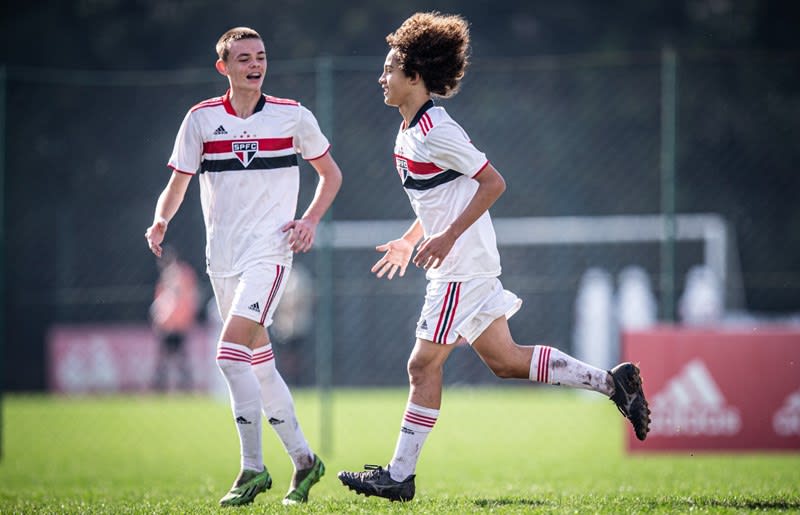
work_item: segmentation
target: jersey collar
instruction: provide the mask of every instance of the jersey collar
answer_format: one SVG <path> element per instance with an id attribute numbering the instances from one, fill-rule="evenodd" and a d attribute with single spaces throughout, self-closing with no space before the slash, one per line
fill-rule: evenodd
<path id="1" fill-rule="evenodd" d="M 237 115 L 230 101 L 231 90 L 229 88 L 223 97 L 223 105 L 227 113 L 232 115 L 237 117 Z M 262 94 L 259 99 L 254 109 L 253 114 L 260 112 L 264 107 L 266 103 L 266 99 L 264 94 Z"/>
<path id="2" fill-rule="evenodd" d="M 419 121 L 422 116 L 426 111 L 434 106 L 433 100 L 429 99 L 426 103 L 424 103 L 415 115 L 411 122 L 407 128 L 411 128 L 415 126 Z"/>

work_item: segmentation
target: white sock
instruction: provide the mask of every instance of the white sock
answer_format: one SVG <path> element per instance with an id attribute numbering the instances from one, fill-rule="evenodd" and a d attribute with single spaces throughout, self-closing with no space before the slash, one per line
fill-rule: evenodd
<path id="1" fill-rule="evenodd" d="M 591 390 L 610 396 L 614 391 L 613 381 L 607 371 L 599 369 L 576 359 L 552 347 L 538 345 L 534 347 L 529 376 L 531 381 Z"/>
<path id="2" fill-rule="evenodd" d="M 313 463 L 313 454 L 296 417 L 294 402 L 288 387 L 276 367 L 272 346 L 272 344 L 254 350 L 252 368 L 260 384 L 262 407 L 265 416 L 272 427 L 276 432 L 293 463 L 296 470 L 301 470 L 311 467 Z"/>
<path id="3" fill-rule="evenodd" d="M 407 405 L 393 458 L 389 464 L 390 476 L 396 481 L 402 481 L 414 473 L 421 449 L 428 435 L 437 421 L 439 414 L 439 410 L 415 405 L 409 401 Z"/>
<path id="4" fill-rule="evenodd" d="M 261 471 L 264 467 L 263 463 L 261 418 L 260 413 L 261 404 L 259 383 L 251 367 L 252 351 L 246 346 L 221 341 L 218 346 L 217 363 L 228 384 L 233 414 L 240 440 L 241 464 L 242 469 Z"/>

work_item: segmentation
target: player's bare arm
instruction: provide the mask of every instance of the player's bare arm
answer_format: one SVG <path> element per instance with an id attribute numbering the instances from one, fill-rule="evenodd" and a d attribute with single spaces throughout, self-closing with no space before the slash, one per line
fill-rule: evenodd
<path id="1" fill-rule="evenodd" d="M 182 202 L 192 176 L 191 175 L 174 171 L 167 185 L 160 195 L 156 206 L 153 223 L 146 231 L 145 236 L 151 251 L 159 258 L 162 254 L 162 250 L 161 243 L 163 242 L 169 221 L 174 217 Z"/>
<path id="2" fill-rule="evenodd" d="M 399 270 L 399 276 L 403 277 L 416 244 L 423 236 L 423 228 L 418 218 L 405 233 L 401 238 L 376 246 L 376 250 L 384 253 L 383 257 L 374 264 L 370 271 L 376 274 L 376 278 L 382 278 L 385 274 L 390 281 Z"/>
<path id="3" fill-rule="evenodd" d="M 464 210 L 448 228 L 425 239 L 419 247 L 413 261 L 415 265 L 424 269 L 437 268 L 444 260 L 451 250 L 457 239 L 479 218 L 489 209 L 505 190 L 505 182 L 501 175 L 491 164 L 487 164 L 485 168 L 474 178 L 479 184 L 477 191 Z"/>
<path id="4" fill-rule="evenodd" d="M 309 251 L 313 244 L 318 224 L 331 205 L 340 188 L 342 180 L 342 174 L 337 164 L 328 152 L 322 156 L 310 162 L 319 175 L 320 179 L 313 199 L 303 216 L 299 219 L 288 222 L 282 228 L 283 232 L 290 231 L 289 242 L 292 251 L 296 253 Z"/>

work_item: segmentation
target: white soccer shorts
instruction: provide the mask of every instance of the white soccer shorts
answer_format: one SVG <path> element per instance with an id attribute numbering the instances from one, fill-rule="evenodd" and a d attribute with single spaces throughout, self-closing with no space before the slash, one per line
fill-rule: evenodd
<path id="1" fill-rule="evenodd" d="M 416 337 L 441 344 L 455 344 L 461 335 L 470 345 L 481 335 L 492 322 L 501 316 L 511 318 L 521 307 L 522 301 L 513 293 L 504 289 L 499 279 L 494 278 L 479 278 L 463 282 L 450 282 L 430 281 L 427 287 L 425 299 L 420 318 L 417 324 Z"/>
<path id="2" fill-rule="evenodd" d="M 234 315 L 249 319 L 259 323 L 265 327 L 269 327 L 273 321 L 273 315 L 278 305 L 287 283 L 291 268 L 286 266 L 274 264 L 264 264 L 253 267 L 238 275 L 227 277 L 211 277 L 211 283 L 222 320 L 227 320 L 229 315 Z"/>

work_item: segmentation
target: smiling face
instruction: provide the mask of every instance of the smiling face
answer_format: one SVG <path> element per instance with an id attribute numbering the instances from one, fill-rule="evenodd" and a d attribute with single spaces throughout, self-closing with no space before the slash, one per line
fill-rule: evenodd
<path id="1" fill-rule="evenodd" d="M 218 59 L 216 66 L 219 73 L 228 77 L 232 90 L 261 91 L 267 66 L 266 54 L 264 44 L 261 39 L 249 38 L 234 41 L 230 43 L 229 53 L 226 60 Z"/>
<path id="2" fill-rule="evenodd" d="M 412 78 L 408 77 L 400 67 L 397 57 L 395 49 L 391 49 L 387 54 L 383 68 L 383 72 L 379 78 L 379 83 L 384 91 L 384 101 L 387 105 L 397 107 L 406 103 L 412 91 Z"/>

